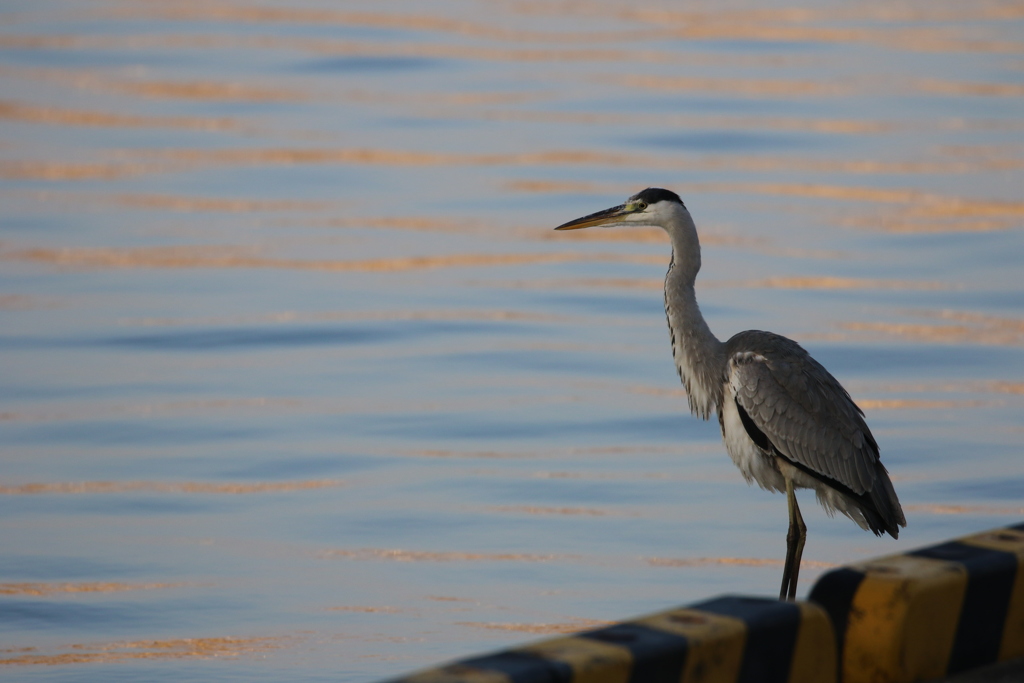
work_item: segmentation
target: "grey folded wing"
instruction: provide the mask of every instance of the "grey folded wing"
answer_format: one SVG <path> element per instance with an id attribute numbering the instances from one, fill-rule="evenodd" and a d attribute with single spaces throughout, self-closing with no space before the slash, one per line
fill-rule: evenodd
<path id="1" fill-rule="evenodd" d="M 768 333 L 759 333 L 763 338 L 748 341 L 747 350 L 736 349 L 728 356 L 728 379 L 735 394 L 735 401 L 752 423 L 767 439 L 778 454 L 809 473 L 858 495 L 866 494 L 874 488 L 880 466 L 878 447 L 859 409 L 836 379 L 793 341 Z"/>

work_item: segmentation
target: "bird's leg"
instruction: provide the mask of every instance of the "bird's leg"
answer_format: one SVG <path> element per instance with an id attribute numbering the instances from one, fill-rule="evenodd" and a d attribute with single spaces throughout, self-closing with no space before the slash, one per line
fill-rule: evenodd
<path id="1" fill-rule="evenodd" d="M 801 559 L 806 537 L 806 527 L 799 509 L 792 480 L 787 477 L 786 482 L 786 490 L 790 523 L 787 538 L 787 553 L 779 599 L 791 601 L 795 599 Z"/>

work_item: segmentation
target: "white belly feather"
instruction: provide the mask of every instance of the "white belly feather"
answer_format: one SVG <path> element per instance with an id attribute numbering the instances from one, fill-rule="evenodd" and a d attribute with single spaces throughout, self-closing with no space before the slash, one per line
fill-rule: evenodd
<path id="1" fill-rule="evenodd" d="M 735 401 L 735 393 L 731 387 L 726 387 L 726 395 L 722 408 L 722 423 L 723 439 L 729 455 L 748 483 L 755 482 L 765 490 L 780 492 L 785 492 L 785 481 L 781 474 L 773 464 L 774 456 L 767 455 L 752 441 L 742 423 Z"/>

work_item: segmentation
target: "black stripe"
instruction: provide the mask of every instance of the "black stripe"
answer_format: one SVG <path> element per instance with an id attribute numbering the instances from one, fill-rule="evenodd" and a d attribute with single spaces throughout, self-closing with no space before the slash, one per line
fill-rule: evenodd
<path id="1" fill-rule="evenodd" d="M 501 672 L 506 675 L 515 683 L 572 683 L 572 667 L 566 663 L 547 660 L 533 653 L 513 651 L 503 651 L 488 655 L 459 661 L 455 666 L 466 666 L 478 669 Z"/>
<path id="2" fill-rule="evenodd" d="M 1014 553 L 974 546 L 954 541 L 907 553 L 908 555 L 960 563 L 967 569 L 968 581 L 947 673 L 954 673 L 996 662 L 1002 640 L 1004 625 L 1017 571 L 1017 557 Z"/>
<path id="3" fill-rule="evenodd" d="M 727 596 L 692 605 L 693 609 L 741 619 L 746 622 L 748 630 L 741 667 L 736 683 L 787 683 L 801 619 L 800 609 L 796 604 L 771 599 Z"/>
<path id="4" fill-rule="evenodd" d="M 638 624 L 630 623 L 620 623 L 609 627 L 579 634 L 582 637 L 620 646 L 629 650 L 634 658 L 629 683 L 677 683 L 681 680 L 688 650 L 688 641 L 685 637 L 669 633 Z"/>
<path id="5" fill-rule="evenodd" d="M 841 568 L 829 572 L 821 576 L 810 592 L 809 599 L 823 607 L 831 618 L 835 630 L 837 662 L 841 673 L 844 646 L 849 614 L 854 597 L 866 575 L 862 572 L 847 568 Z"/>
<path id="6" fill-rule="evenodd" d="M 738 399 L 734 400 L 743 426 L 748 435 L 755 444 L 763 451 L 781 455 L 778 450 L 763 431 L 757 426 L 744 408 L 740 403 Z"/>

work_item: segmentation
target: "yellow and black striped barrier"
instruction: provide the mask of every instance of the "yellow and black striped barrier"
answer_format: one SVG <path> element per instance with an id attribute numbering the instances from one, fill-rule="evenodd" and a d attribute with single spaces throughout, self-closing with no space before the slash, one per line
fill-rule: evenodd
<path id="1" fill-rule="evenodd" d="M 881 682 L 896 683 L 929 680 L 1024 656 L 1024 524 L 974 535 L 889 557 L 885 557 L 831 571 L 820 578 L 808 596 L 827 610 L 835 627 L 843 683 Z"/>
<path id="2" fill-rule="evenodd" d="M 765 598 L 726 596 L 597 629 L 472 658 L 409 675 L 391 683 L 699 683 L 908 683 L 931 680 L 1012 659 L 1024 659 L 1024 523 L 892 556 L 872 560 L 828 572 L 814 585 L 807 602 L 785 602 Z"/>
<path id="3" fill-rule="evenodd" d="M 679 608 L 597 629 L 464 660 L 404 677 L 393 683 L 695 683 L 699 682 L 744 683 L 833 683 L 836 676 L 835 639 L 829 618 L 821 607 L 808 602 L 785 603 L 773 599 L 725 596 L 687 607 Z"/>

